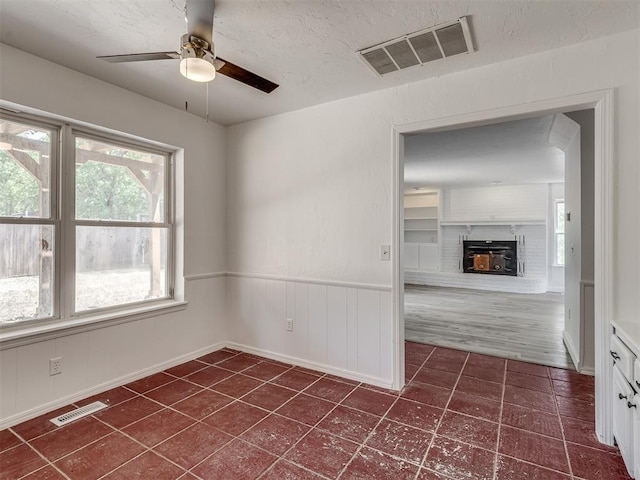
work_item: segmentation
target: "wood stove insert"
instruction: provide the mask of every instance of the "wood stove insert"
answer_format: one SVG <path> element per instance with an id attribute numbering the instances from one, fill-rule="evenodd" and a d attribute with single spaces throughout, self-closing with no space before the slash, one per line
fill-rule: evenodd
<path id="1" fill-rule="evenodd" d="M 469 273 L 516 276 L 518 275 L 517 262 L 517 241 L 481 240 L 464 240 L 463 244 L 464 248 L 463 255 L 463 269 L 464 273 Z"/>

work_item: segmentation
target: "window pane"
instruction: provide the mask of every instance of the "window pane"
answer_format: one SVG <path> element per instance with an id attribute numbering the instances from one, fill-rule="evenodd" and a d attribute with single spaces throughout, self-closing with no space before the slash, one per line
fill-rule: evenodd
<path id="1" fill-rule="evenodd" d="M 167 297 L 166 279 L 167 253 L 167 228 L 95 227 L 79 226 L 76 235 L 76 311 L 81 311 L 116 306 L 140 301 Z"/>
<path id="2" fill-rule="evenodd" d="M 76 138 L 76 219 L 135 221 L 147 221 L 164 222 L 164 214 L 165 156 L 146 152 L 138 151 L 116 145 L 83 138 Z"/>
<path id="3" fill-rule="evenodd" d="M 556 232 L 564 233 L 565 229 L 565 202 L 556 202 Z"/>
<path id="4" fill-rule="evenodd" d="M 54 226 L 32 225 L 0 224 L 0 324 L 24 320 L 50 317 L 53 313 L 53 293 L 54 266 L 53 259 L 54 241 Z"/>
<path id="5" fill-rule="evenodd" d="M 12 217 L 50 217 L 50 179 L 51 131 L 11 121 L 0 119 L 0 216 Z"/>
<path id="6" fill-rule="evenodd" d="M 565 236 L 562 232 L 556 235 L 556 265 L 565 265 Z"/>

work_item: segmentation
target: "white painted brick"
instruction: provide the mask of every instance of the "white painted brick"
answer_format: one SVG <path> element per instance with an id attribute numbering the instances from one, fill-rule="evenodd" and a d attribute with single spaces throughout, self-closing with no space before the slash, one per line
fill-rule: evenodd
<path id="1" fill-rule="evenodd" d="M 442 191 L 442 210 L 441 221 L 454 221 L 516 219 L 544 219 L 547 215 L 548 188 L 546 184 L 526 184 L 524 185 L 494 186 L 455 189 Z"/>
<path id="2" fill-rule="evenodd" d="M 546 279 L 503 276 L 497 276 L 455 273 L 406 271 L 405 274 L 405 283 L 409 284 L 437 286 L 459 288 L 467 288 L 479 290 L 496 291 L 516 293 L 543 293 L 547 291 Z"/>

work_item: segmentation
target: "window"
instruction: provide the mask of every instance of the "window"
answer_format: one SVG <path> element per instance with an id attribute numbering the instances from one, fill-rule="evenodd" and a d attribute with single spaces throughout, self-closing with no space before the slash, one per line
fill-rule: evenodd
<path id="1" fill-rule="evenodd" d="M 554 203 L 554 234 L 555 258 L 554 262 L 556 265 L 563 266 L 565 265 L 565 200 L 556 200 Z"/>
<path id="2" fill-rule="evenodd" d="M 55 313 L 55 258 L 59 225 L 56 217 L 57 183 L 55 178 L 56 150 L 58 130 L 46 126 L 1 119 L 0 127 L 0 323 L 53 317 Z"/>
<path id="3" fill-rule="evenodd" d="M 106 310 L 117 310 L 173 297 L 173 226 L 171 153 L 152 146 L 65 125 L 48 125 L 13 117 L 1 117 L 0 122 L 0 262 L 0 326 L 30 320 L 68 318 Z M 62 157 L 60 145 L 66 146 Z"/>

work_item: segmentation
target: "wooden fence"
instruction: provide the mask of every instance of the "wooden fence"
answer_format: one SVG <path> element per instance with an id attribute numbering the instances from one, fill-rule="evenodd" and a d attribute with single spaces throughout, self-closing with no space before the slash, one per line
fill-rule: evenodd
<path id="1" fill-rule="evenodd" d="M 146 228 L 79 227 L 76 234 L 77 257 L 76 266 L 77 272 L 107 270 L 136 267 L 149 264 L 150 256 L 150 229 Z M 0 278 L 39 275 L 41 252 L 55 249 L 53 238 L 53 227 L 34 225 L 0 225 Z M 163 248 L 166 240 L 163 234 L 162 239 Z"/>

